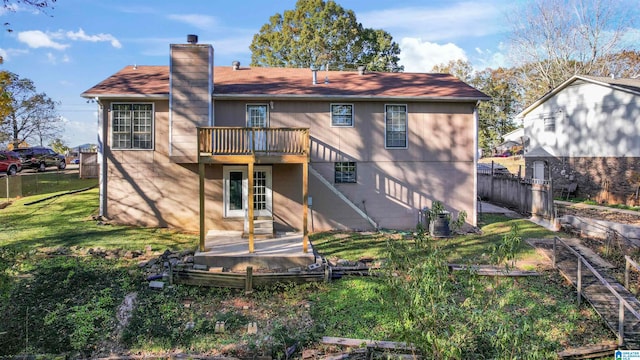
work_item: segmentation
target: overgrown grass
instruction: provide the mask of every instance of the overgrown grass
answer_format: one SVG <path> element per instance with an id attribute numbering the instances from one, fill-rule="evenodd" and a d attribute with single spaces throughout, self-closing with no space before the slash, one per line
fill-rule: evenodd
<path id="1" fill-rule="evenodd" d="M 98 224 L 92 217 L 97 209 L 97 189 L 28 205 L 23 204 L 41 197 L 21 198 L 0 213 L 3 230 L 0 234 L 0 317 L 0 356 L 38 353 L 63 354 L 69 357 L 93 357 L 118 352 L 167 354 L 175 351 L 244 357 L 263 355 L 285 358 L 286 350 L 296 343 L 296 353 L 305 348 L 315 347 L 322 336 L 413 342 L 428 345 L 427 335 L 437 340 L 440 350 L 432 357 L 548 358 L 564 347 L 585 345 L 613 338 L 589 306 L 576 307 L 574 293 L 554 271 L 539 277 L 514 280 L 485 278 L 466 273 L 450 273 L 444 264 L 451 262 L 489 263 L 489 248 L 502 242 L 513 224 L 518 224 L 521 237 L 549 237 L 555 235 L 526 221 L 493 216 L 484 218 L 483 233 L 445 239 L 424 241 L 409 232 L 351 233 L 325 233 L 312 236 L 315 249 L 329 257 L 356 260 L 362 258 L 386 259 L 392 265 L 374 277 L 345 278 L 329 283 L 312 283 L 299 286 L 287 285 L 246 294 L 240 291 L 184 286 L 166 287 L 160 291 L 150 289 L 136 262 L 99 258 L 73 249 L 89 247 L 139 249 L 151 244 L 155 250 L 191 248 L 196 245 L 197 237 L 164 230 Z M 120 327 L 116 313 L 126 294 L 137 293 L 137 302 L 127 327 Z M 536 255 L 523 243 L 517 249 L 518 257 L 534 259 Z M 71 248 L 67 255 L 52 255 L 41 250 L 54 247 Z M 259 335 L 246 335 L 248 322 L 257 322 Z M 226 321 L 226 333 L 215 334 L 215 321 Z"/>
<path id="2" fill-rule="evenodd" d="M 430 240 L 441 243 L 448 255 L 448 261 L 452 263 L 490 264 L 489 253 L 492 246 L 499 244 L 504 235 L 508 234 L 512 224 L 517 224 L 522 238 L 551 238 L 565 235 L 550 231 L 525 219 L 514 219 L 500 215 L 484 214 L 480 225 L 482 230 L 481 234 L 471 234 L 436 240 Z M 315 234 L 310 237 L 315 249 L 327 257 L 354 261 L 363 258 L 372 258 L 377 259 L 386 257 L 387 241 L 399 241 L 405 238 L 413 238 L 415 232 L 345 233 L 339 233 L 328 232 Z M 532 262 L 540 259 L 540 255 L 530 246 L 523 242 L 518 248 L 517 257 L 523 261 Z"/>

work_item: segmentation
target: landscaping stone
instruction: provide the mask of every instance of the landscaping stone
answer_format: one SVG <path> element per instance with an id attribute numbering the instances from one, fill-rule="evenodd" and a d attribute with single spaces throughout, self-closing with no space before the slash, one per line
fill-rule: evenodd
<path id="1" fill-rule="evenodd" d="M 164 288 L 165 283 L 162 281 L 150 281 L 149 283 L 149 287 L 153 289 L 157 289 L 159 290 Z"/>
<path id="2" fill-rule="evenodd" d="M 247 328 L 247 334 L 252 334 L 250 335 L 257 334 L 257 323 L 255 322 L 249 322 Z"/>
<path id="3" fill-rule="evenodd" d="M 220 334 L 225 332 L 225 322 L 223 321 L 217 321 L 214 328 L 214 333 L 216 333 Z"/>

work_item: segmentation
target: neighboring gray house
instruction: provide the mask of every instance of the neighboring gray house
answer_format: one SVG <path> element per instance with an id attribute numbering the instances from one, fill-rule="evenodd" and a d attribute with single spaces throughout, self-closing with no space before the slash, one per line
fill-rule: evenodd
<path id="1" fill-rule="evenodd" d="M 553 179 L 556 190 L 573 182 L 577 183 L 577 196 L 605 203 L 639 204 L 640 190 L 640 79 L 619 79 L 576 75 L 566 81 L 520 113 L 517 118 L 523 120 L 525 136 L 530 140 L 524 152 L 527 176 L 539 179 Z"/>
<path id="2" fill-rule="evenodd" d="M 525 139 L 524 136 L 524 128 L 520 127 L 512 131 L 503 135 L 502 138 L 503 142 L 495 148 L 499 153 L 513 149 L 511 148 L 522 146 Z"/>

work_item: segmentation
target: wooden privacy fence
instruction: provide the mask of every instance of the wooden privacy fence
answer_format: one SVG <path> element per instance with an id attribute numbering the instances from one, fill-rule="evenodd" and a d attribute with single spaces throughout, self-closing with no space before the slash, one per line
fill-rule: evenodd
<path id="1" fill-rule="evenodd" d="M 253 128 L 231 127 L 204 127 L 198 129 L 198 134 L 199 152 L 214 155 L 243 155 L 260 153 L 261 154 L 307 154 L 309 147 L 309 129 L 305 128 Z"/>
<path id="2" fill-rule="evenodd" d="M 545 218 L 550 218 L 554 217 L 553 189 L 551 181 L 547 180 L 528 179 L 510 175 L 495 174 L 478 172 L 477 181 L 478 196 L 483 200 L 504 205 L 514 209 L 523 214 L 529 214 Z"/>
<path id="3" fill-rule="evenodd" d="M 98 156 L 97 152 L 81 152 L 79 157 L 80 161 L 79 170 L 79 174 L 80 178 L 97 178 L 99 174 Z"/>

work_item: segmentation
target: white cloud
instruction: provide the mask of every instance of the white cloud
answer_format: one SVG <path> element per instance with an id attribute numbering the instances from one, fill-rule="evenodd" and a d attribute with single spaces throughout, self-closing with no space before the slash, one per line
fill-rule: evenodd
<path id="1" fill-rule="evenodd" d="M 57 56 L 54 54 L 50 52 L 49 51 L 46 55 L 48 62 L 54 65 L 55 65 L 61 62 L 66 63 L 70 62 L 70 57 L 66 54 L 61 55 L 63 56 Z"/>
<path id="2" fill-rule="evenodd" d="M 54 41 L 54 39 L 60 39 L 60 33 L 45 33 L 39 30 L 32 30 L 28 31 L 25 31 L 18 33 L 18 40 L 26 44 L 32 48 L 50 48 L 58 50 L 63 50 L 69 47 L 69 44 L 64 44 Z"/>
<path id="3" fill-rule="evenodd" d="M 406 72 L 430 72 L 435 65 L 447 63 L 451 60 L 458 60 L 456 59 L 468 60 L 464 50 L 452 43 L 440 44 L 424 41 L 418 38 L 403 38 L 400 42 L 401 51 L 399 64 L 404 66 Z"/>
<path id="4" fill-rule="evenodd" d="M 109 41 L 113 47 L 118 48 L 122 47 L 121 43 L 111 34 L 100 33 L 95 35 L 87 35 L 81 27 L 77 32 L 70 31 L 66 32 L 66 37 L 71 40 L 80 41 L 98 42 L 102 42 Z"/>
<path id="5" fill-rule="evenodd" d="M 498 51 L 493 51 L 489 49 L 483 49 L 477 48 L 476 51 L 478 52 L 479 56 L 473 58 L 472 60 L 475 66 L 476 70 L 482 70 L 488 68 L 496 69 L 500 67 L 510 67 L 508 59 L 506 55 L 507 48 L 504 42 L 500 42 L 497 48 Z"/>
<path id="6" fill-rule="evenodd" d="M 200 29 L 209 30 L 217 24 L 215 17 L 210 16 L 206 15 L 196 14 L 188 14 L 180 15 L 177 14 L 173 15 L 168 15 L 167 18 L 172 20 L 181 22 L 186 23 L 192 26 Z"/>
<path id="7" fill-rule="evenodd" d="M 15 49 L 11 48 L 7 49 L 0 48 L 0 54 L 5 62 L 11 59 L 16 56 L 24 55 L 29 53 L 29 51 L 24 49 Z"/>
<path id="8" fill-rule="evenodd" d="M 442 7 L 441 4 L 430 6 L 410 7 L 380 10 L 362 13 L 358 13 L 358 18 L 365 27 L 382 28 L 397 36 L 404 37 L 408 36 L 419 37 L 433 41 L 450 41 L 463 38 L 484 36 L 504 32 L 504 15 L 510 5 L 500 3 L 496 1 L 464 1 L 462 2 L 451 2 L 448 6 Z"/>

